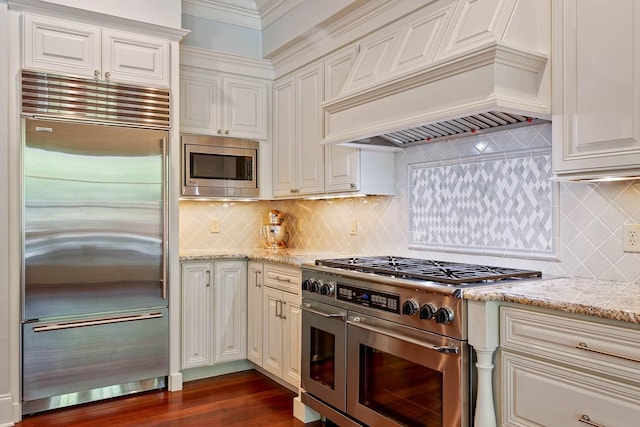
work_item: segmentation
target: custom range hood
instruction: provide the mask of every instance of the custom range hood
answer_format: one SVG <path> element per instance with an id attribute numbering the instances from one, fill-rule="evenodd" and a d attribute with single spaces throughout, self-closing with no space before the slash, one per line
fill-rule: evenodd
<path id="1" fill-rule="evenodd" d="M 548 53 L 550 48 L 550 21 L 549 2 L 537 0 L 443 0 L 431 2 L 401 19 L 372 33 L 358 42 L 359 52 L 339 95 L 321 104 L 326 118 L 324 144 L 405 147 L 455 137 L 538 123 L 550 119 L 550 94 Z"/>

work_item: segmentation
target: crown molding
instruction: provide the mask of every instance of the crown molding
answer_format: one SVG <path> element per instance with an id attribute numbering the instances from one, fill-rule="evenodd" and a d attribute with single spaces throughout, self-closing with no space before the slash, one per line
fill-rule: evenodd
<path id="1" fill-rule="evenodd" d="M 182 0 L 182 14 L 188 15 L 244 27 L 261 31 L 262 27 L 260 16 L 256 8 L 256 4 L 255 0 Z"/>
<path id="2" fill-rule="evenodd" d="M 185 45 L 180 45 L 180 65 L 189 67 L 222 72 L 239 74 L 267 80 L 273 80 L 273 68 L 270 61 L 237 55 L 225 52 L 199 48 Z"/>

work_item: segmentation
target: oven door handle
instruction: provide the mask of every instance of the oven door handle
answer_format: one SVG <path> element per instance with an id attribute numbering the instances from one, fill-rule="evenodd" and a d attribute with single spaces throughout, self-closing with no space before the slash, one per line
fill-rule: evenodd
<path id="1" fill-rule="evenodd" d="M 455 354 L 459 354 L 459 347 L 453 344 L 451 344 L 444 346 L 431 345 L 416 339 L 398 334 L 390 330 L 369 325 L 361 322 L 360 318 L 354 316 L 353 320 L 348 320 L 347 324 L 392 338 L 411 343 L 427 349 L 436 351 L 440 353 Z"/>
<path id="2" fill-rule="evenodd" d="M 303 310 L 329 319 L 337 319 L 344 320 L 346 315 L 347 314 L 332 313 L 328 313 L 314 309 L 308 304 L 304 304 L 299 307 Z"/>

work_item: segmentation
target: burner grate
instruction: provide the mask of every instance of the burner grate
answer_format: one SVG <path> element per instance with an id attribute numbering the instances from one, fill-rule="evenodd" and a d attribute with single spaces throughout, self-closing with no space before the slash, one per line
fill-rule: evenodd
<path id="1" fill-rule="evenodd" d="M 371 273 L 401 278 L 425 280 L 453 285 L 476 284 L 484 282 L 493 282 L 506 279 L 542 277 L 542 273 L 538 271 L 525 270 L 490 266 L 410 258 L 387 256 L 377 256 L 371 257 L 326 259 L 316 260 L 315 264 L 321 266 L 339 268 L 367 273 Z"/>

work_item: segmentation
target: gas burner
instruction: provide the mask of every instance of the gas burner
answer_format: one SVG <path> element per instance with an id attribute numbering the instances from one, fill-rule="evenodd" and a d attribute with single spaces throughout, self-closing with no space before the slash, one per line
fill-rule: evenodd
<path id="1" fill-rule="evenodd" d="M 316 260 L 315 265 L 338 268 L 366 273 L 370 273 L 406 279 L 416 279 L 452 285 L 490 283 L 501 280 L 508 279 L 542 277 L 541 271 L 535 271 L 480 265 L 411 258 L 388 256 L 375 256 L 373 257 L 325 259 Z"/>

